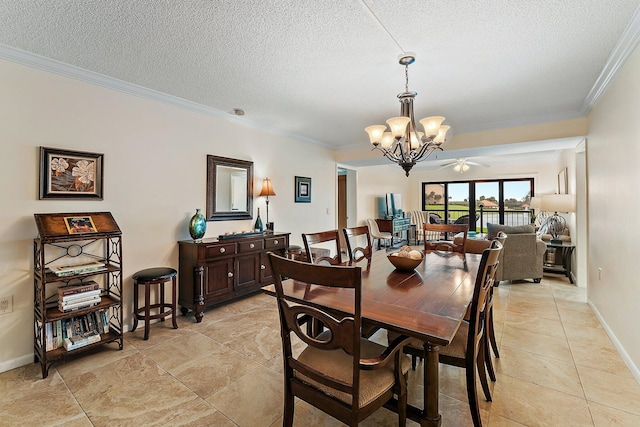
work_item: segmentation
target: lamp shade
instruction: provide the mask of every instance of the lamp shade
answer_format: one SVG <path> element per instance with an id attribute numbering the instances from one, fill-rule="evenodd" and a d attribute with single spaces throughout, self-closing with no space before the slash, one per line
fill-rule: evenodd
<path id="1" fill-rule="evenodd" d="M 543 195 L 541 198 L 541 210 L 548 212 L 575 212 L 575 195 L 565 194 L 551 194 L 547 195 Z"/>
<path id="2" fill-rule="evenodd" d="M 389 126 L 392 133 L 394 137 L 399 138 L 403 136 L 409 123 L 411 118 L 402 116 L 404 117 L 397 117 L 391 118 L 386 121 Z"/>
<path id="3" fill-rule="evenodd" d="M 446 135 L 447 131 L 451 128 L 447 125 L 441 125 L 439 129 L 437 136 L 432 140 L 436 143 L 441 144 L 445 142 Z"/>
<path id="4" fill-rule="evenodd" d="M 262 188 L 260 194 L 257 196 L 275 196 L 276 194 L 273 188 L 270 178 L 264 178 Z"/>
<path id="5" fill-rule="evenodd" d="M 530 202 L 530 208 L 538 210 L 541 209 L 541 197 L 537 197 L 533 196 L 535 197 L 531 197 Z"/>
<path id="6" fill-rule="evenodd" d="M 419 121 L 423 126 L 425 131 L 425 134 L 430 137 L 435 137 L 438 133 L 442 123 L 446 119 L 441 116 L 434 116 L 428 117 L 423 119 Z"/>
<path id="7" fill-rule="evenodd" d="M 374 125 L 372 126 L 366 127 L 365 130 L 368 134 L 370 139 L 371 144 L 376 144 L 380 143 L 381 140 L 386 129 L 386 125 Z"/>

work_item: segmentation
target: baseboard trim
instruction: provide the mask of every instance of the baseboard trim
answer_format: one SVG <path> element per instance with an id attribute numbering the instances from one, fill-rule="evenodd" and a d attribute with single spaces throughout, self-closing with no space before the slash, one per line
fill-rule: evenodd
<path id="1" fill-rule="evenodd" d="M 625 363 L 638 383 L 640 384 L 640 370 L 635 364 L 619 341 L 614 333 L 608 325 L 593 303 L 589 299 L 587 302 L 607 334 L 612 341 L 615 347 L 622 357 Z"/>
<path id="2" fill-rule="evenodd" d="M 0 373 L 12 370 L 13 369 L 30 364 L 30 363 L 34 363 L 34 353 L 22 356 L 18 358 L 6 361 L 0 363 Z"/>

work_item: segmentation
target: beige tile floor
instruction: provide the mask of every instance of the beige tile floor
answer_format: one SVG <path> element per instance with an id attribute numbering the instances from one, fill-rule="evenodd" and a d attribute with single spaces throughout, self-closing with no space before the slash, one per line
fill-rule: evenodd
<path id="1" fill-rule="evenodd" d="M 202 324 L 195 323 L 193 317 L 180 318 L 179 329 L 172 330 L 169 322 L 153 324 L 149 341 L 142 341 L 142 329 L 126 334 L 124 351 L 116 351 L 109 346 L 52 368 L 47 379 L 41 379 L 39 365 L 33 364 L 0 374 L 0 426 L 241 426 L 262 427 L 279 426 L 282 422 L 282 389 L 280 345 L 276 307 L 271 297 L 260 294 L 206 312 Z M 493 404 L 480 399 L 484 426 L 640 426 L 640 388 L 586 303 L 586 291 L 568 284 L 564 279 L 546 276 L 541 284 L 524 282 L 504 283 L 496 290 L 495 323 L 502 358 L 495 360 L 498 380 L 492 385 Z M 465 379 L 461 369 L 441 365 L 440 409 L 445 427 L 472 426 L 466 399 Z M 296 403 L 295 426 L 332 426 L 340 424 L 303 402 Z M 410 375 L 410 401 L 419 405 L 422 391 L 422 363 Z M 383 409 L 361 424 L 367 426 L 396 425 L 396 415 Z M 385 342 L 384 332 L 374 336 Z"/>

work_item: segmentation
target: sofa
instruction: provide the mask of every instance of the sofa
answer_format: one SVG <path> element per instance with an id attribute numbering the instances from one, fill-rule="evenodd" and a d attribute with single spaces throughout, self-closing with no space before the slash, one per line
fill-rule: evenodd
<path id="1" fill-rule="evenodd" d="M 537 238 L 534 225 L 510 226 L 495 224 L 487 224 L 487 240 L 467 239 L 466 251 L 470 253 L 480 253 L 489 246 L 491 240 L 501 231 L 508 235 L 499 258 L 499 263 L 495 278 L 496 282 L 507 280 L 514 280 L 533 279 L 534 282 L 539 283 L 543 275 L 543 262 L 546 249 L 546 243 Z"/>

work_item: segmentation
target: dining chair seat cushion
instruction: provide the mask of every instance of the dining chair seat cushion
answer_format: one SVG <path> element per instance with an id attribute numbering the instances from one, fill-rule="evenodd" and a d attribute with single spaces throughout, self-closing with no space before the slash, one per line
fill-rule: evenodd
<path id="1" fill-rule="evenodd" d="M 460 326 L 458 331 L 449 345 L 440 348 L 440 354 L 453 357 L 464 359 L 466 350 L 466 343 L 469 323 L 467 321 L 463 321 Z M 423 342 L 417 339 L 411 339 L 405 348 L 410 347 L 419 351 L 423 351 Z M 389 331 L 388 334 L 389 343 L 401 335 L 400 334 Z"/>
<path id="2" fill-rule="evenodd" d="M 442 347 L 440 349 L 440 354 L 446 356 L 458 358 L 464 360 L 466 354 L 466 350 L 469 327 L 469 322 L 463 321 L 460 326 L 456 334 L 451 342 L 448 346 Z"/>
<path id="3" fill-rule="evenodd" d="M 340 349 L 330 351 L 322 350 L 309 346 L 298 357 L 299 361 L 321 372 L 326 375 L 349 384 L 352 378 L 352 357 Z M 362 407 L 373 401 L 394 386 L 395 380 L 393 363 L 389 363 L 385 366 L 375 370 L 361 371 L 360 382 L 360 399 L 359 406 Z M 317 388 L 349 405 L 351 404 L 351 395 L 325 386 L 295 371 L 296 378 L 313 385 Z M 363 338 L 361 338 L 361 359 L 368 358 L 376 358 L 387 348 Z M 407 374 L 411 365 L 409 357 L 403 354 L 401 365 L 403 374 Z M 324 335 L 331 332 L 325 331 L 318 336 L 318 340 L 322 341 Z"/>

